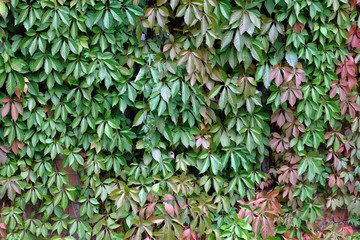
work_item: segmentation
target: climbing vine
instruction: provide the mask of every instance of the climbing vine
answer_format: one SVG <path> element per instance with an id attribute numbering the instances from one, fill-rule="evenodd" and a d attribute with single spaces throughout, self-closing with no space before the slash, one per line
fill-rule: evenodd
<path id="1" fill-rule="evenodd" d="M 358 68 L 360 57 L 360 1 L 350 0 L 247 0 L 119 0 L 51 0 L 39 1 L 0 0 L 0 203 L 0 236 L 5 239 L 80 239 L 84 240 L 157 239 L 359 239 L 354 229 L 360 225 L 360 164 L 360 102 L 358 80 Z M 340 224 L 330 222 L 324 226 L 318 223 L 324 214 L 347 208 L 348 218 Z"/>

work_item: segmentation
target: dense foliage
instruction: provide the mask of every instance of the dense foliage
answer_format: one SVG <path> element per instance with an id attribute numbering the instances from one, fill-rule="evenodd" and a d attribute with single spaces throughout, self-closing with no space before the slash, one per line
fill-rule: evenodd
<path id="1" fill-rule="evenodd" d="M 124 239 L 360 239 L 349 225 L 327 225 L 321 229 L 316 219 L 323 216 L 323 209 L 332 210 L 348 208 L 350 225 L 360 226 L 360 164 L 360 102 L 357 64 L 360 58 L 360 25 L 358 0 L 218 0 L 50 0 L 38 1 L 0 0 L 0 104 L 2 117 L 0 121 L 0 178 L 1 194 L 0 234 L 5 239 Z M 66 171 L 56 165 L 54 159 L 63 158 L 63 167 L 69 167 L 81 177 L 81 185 L 71 185 Z M 67 209 L 78 207 L 74 216 L 68 214 Z"/>

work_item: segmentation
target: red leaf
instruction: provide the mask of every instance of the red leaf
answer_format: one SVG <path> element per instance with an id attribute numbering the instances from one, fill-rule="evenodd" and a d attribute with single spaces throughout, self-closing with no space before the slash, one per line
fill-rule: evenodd
<path id="1" fill-rule="evenodd" d="M 331 97 L 329 98 L 334 98 L 336 94 L 337 87 L 333 87 L 330 91 L 329 96 Z"/>
<path id="2" fill-rule="evenodd" d="M 16 140 L 12 142 L 11 148 L 15 155 L 17 155 L 19 149 L 17 144 L 16 141 Z"/>
<path id="3" fill-rule="evenodd" d="M 18 90 L 18 86 L 16 86 L 15 91 L 16 96 L 19 98 L 21 97 L 21 93 L 19 89 Z"/>
<path id="4" fill-rule="evenodd" d="M 279 139 L 273 139 L 270 141 L 270 145 L 272 149 L 273 148 L 278 145 L 279 141 Z"/>
<path id="5" fill-rule="evenodd" d="M 273 65 L 273 69 L 269 74 L 269 79 L 270 81 L 274 79 L 279 73 L 280 75 L 280 69 L 279 65 L 275 65 L 274 67 Z"/>
<path id="6" fill-rule="evenodd" d="M 349 235 L 351 236 L 354 232 L 354 231 L 351 226 L 346 225 L 342 227 L 337 231 L 342 232 L 343 236 L 347 236 Z"/>
<path id="7" fill-rule="evenodd" d="M 257 235 L 260 229 L 260 216 L 257 216 L 254 220 L 252 224 L 253 230 L 255 234 L 256 235 Z"/>
<path id="8" fill-rule="evenodd" d="M 13 102 L 13 105 L 15 105 L 15 107 L 18 113 L 23 116 L 24 112 L 23 108 L 21 104 L 17 102 Z"/>
<path id="9" fill-rule="evenodd" d="M 335 178 L 334 174 L 331 174 L 329 177 L 329 182 L 328 183 L 330 187 L 333 187 L 335 184 Z"/>
<path id="10" fill-rule="evenodd" d="M 183 236 L 183 240 L 188 236 L 189 236 L 191 231 L 190 232 L 190 228 L 189 228 L 185 230 L 184 229 Z"/>
<path id="11" fill-rule="evenodd" d="M 146 210 L 146 214 L 148 218 L 151 216 L 154 210 L 156 203 L 152 203 L 151 205 L 150 203 Z"/>
<path id="12" fill-rule="evenodd" d="M 294 75 L 294 73 L 293 69 L 292 69 L 289 67 L 283 67 L 284 79 L 287 82 L 291 81 L 293 79 Z"/>
<path id="13" fill-rule="evenodd" d="M 332 157 L 332 153 L 328 153 L 326 160 L 327 161 L 329 161 Z"/>
<path id="14" fill-rule="evenodd" d="M 293 92 L 295 95 L 297 99 L 302 99 L 303 98 L 302 93 L 300 90 L 296 89 L 294 89 Z"/>
<path id="15" fill-rule="evenodd" d="M 299 136 L 299 132 L 298 128 L 294 126 L 293 129 L 293 136 L 296 138 L 300 137 Z"/>
<path id="16" fill-rule="evenodd" d="M 277 87 L 279 87 L 283 81 L 283 78 L 281 72 L 280 74 L 280 70 L 275 79 L 275 84 L 276 82 Z"/>
<path id="17" fill-rule="evenodd" d="M 297 23 L 295 23 L 293 28 L 296 33 L 298 34 L 303 30 L 304 26 L 304 24 L 303 24 L 298 21 L 295 22 Z"/>
<path id="18" fill-rule="evenodd" d="M 296 102 L 296 98 L 292 90 L 290 93 L 289 102 L 291 106 L 294 106 Z"/>
<path id="19" fill-rule="evenodd" d="M 347 108 L 347 104 L 346 103 L 344 104 L 343 105 L 341 109 L 341 113 L 343 116 L 346 112 Z"/>
<path id="20" fill-rule="evenodd" d="M 11 98 L 9 97 L 11 96 L 8 96 L 4 97 L 1 101 L 5 103 L 9 102 Z"/>
<path id="21" fill-rule="evenodd" d="M 273 221 L 269 218 L 265 216 L 263 217 L 261 233 L 262 238 L 266 238 L 273 235 L 274 233 L 275 227 Z"/>
<path id="22" fill-rule="evenodd" d="M 288 122 L 292 122 L 294 120 L 293 111 L 289 108 L 288 107 L 285 111 L 285 117 Z"/>
<path id="23" fill-rule="evenodd" d="M 280 113 L 279 109 L 277 110 L 272 114 L 271 119 L 271 123 L 278 121 L 278 120 Z"/>
<path id="24" fill-rule="evenodd" d="M 19 114 L 15 105 L 16 104 L 12 104 L 11 107 L 11 114 L 12 118 L 14 121 L 15 123 L 18 117 L 18 113 Z"/>
<path id="25" fill-rule="evenodd" d="M 350 103 L 350 104 L 356 111 L 360 111 L 360 106 L 356 103 Z"/>
<path id="26" fill-rule="evenodd" d="M 164 203 L 165 209 L 170 216 L 173 217 L 174 217 L 174 209 L 172 205 L 168 203 Z"/>
<path id="27" fill-rule="evenodd" d="M 277 121 L 278 126 L 281 127 L 285 122 L 285 116 L 281 113 L 278 118 Z"/>
<path id="28" fill-rule="evenodd" d="M 280 142 L 277 147 L 276 150 L 276 152 L 280 153 L 284 151 L 283 143 L 281 142 Z"/>
<path id="29" fill-rule="evenodd" d="M 10 151 L 10 149 L 4 145 L 0 145 L 0 150 L 1 150 L 6 153 L 9 153 Z"/>
<path id="30" fill-rule="evenodd" d="M 344 184 L 343 178 L 342 180 L 340 177 L 337 177 L 337 184 L 340 189 L 343 188 Z"/>
<path id="31" fill-rule="evenodd" d="M 341 101 L 344 101 L 346 98 L 346 92 L 341 88 L 339 88 L 339 97 Z"/>
<path id="32" fill-rule="evenodd" d="M 170 194 L 165 194 L 163 198 L 165 201 L 175 200 L 174 196 L 173 196 Z"/>
<path id="33" fill-rule="evenodd" d="M 7 159 L 7 154 L 1 150 L 0 151 L 0 164 L 5 164 Z"/>
<path id="34" fill-rule="evenodd" d="M 10 102 L 7 102 L 1 109 L 1 113 L 2 117 L 4 117 L 9 113 L 10 107 Z"/>
<path id="35" fill-rule="evenodd" d="M 283 93 L 282 92 L 281 99 L 281 103 L 284 103 L 288 98 L 288 93 L 289 91 L 288 90 L 286 91 Z"/>
<path id="36" fill-rule="evenodd" d="M 356 114 L 356 112 L 354 108 L 353 108 L 351 104 L 350 103 L 349 110 L 351 119 L 352 118 L 354 118 Z"/>
<path id="37" fill-rule="evenodd" d="M 297 171 L 293 170 L 292 169 L 290 173 L 290 177 L 289 179 L 290 183 L 292 183 L 295 187 L 298 177 Z"/>

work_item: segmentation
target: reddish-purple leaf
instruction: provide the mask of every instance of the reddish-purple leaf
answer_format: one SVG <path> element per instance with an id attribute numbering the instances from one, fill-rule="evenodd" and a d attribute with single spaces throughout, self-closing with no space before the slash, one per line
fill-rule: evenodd
<path id="1" fill-rule="evenodd" d="M 300 90 L 296 89 L 294 89 L 293 92 L 295 95 L 297 99 L 302 99 L 303 97 L 302 96 L 302 92 Z"/>
<path id="2" fill-rule="evenodd" d="M 0 145 L 0 150 L 1 150 L 6 153 L 9 153 L 10 151 L 11 150 L 7 147 L 3 145 Z"/>
<path id="3" fill-rule="evenodd" d="M 16 140 L 14 141 L 13 142 L 11 146 L 11 148 L 15 155 L 17 155 L 19 148 L 16 142 Z"/>
<path id="4" fill-rule="evenodd" d="M 7 154 L 1 150 L 0 151 L 0 164 L 5 164 L 7 159 Z"/>
<path id="5" fill-rule="evenodd" d="M 354 109 L 356 111 L 360 111 L 360 106 L 356 103 L 350 103 L 350 104 Z"/>
<path id="6" fill-rule="evenodd" d="M 280 72 L 280 70 L 275 79 L 275 84 L 276 82 L 277 87 L 279 87 L 283 81 L 283 78 Z"/>
<path id="7" fill-rule="evenodd" d="M 11 100 L 10 96 L 5 96 L 7 97 L 4 97 L 1 101 L 5 103 L 9 102 Z"/>
<path id="8" fill-rule="evenodd" d="M 149 204 L 149 205 L 146 210 L 146 214 L 148 218 L 152 215 L 153 212 L 156 205 L 156 203 L 153 203 Z"/>
<path id="9" fill-rule="evenodd" d="M 18 149 L 19 147 L 22 151 L 24 148 L 24 144 L 22 142 L 18 141 L 16 141 L 18 146 Z"/>
<path id="10" fill-rule="evenodd" d="M 173 217 L 174 217 L 174 208 L 171 204 L 167 203 L 164 203 L 165 209 L 170 216 Z"/>
<path id="11" fill-rule="evenodd" d="M 165 201 L 175 200 L 174 196 L 173 196 L 170 194 L 165 194 L 163 198 Z"/>
<path id="12" fill-rule="evenodd" d="M 335 184 L 335 175 L 333 174 L 332 173 L 329 177 L 329 182 L 328 180 L 329 187 L 333 187 Z"/>
<path id="13" fill-rule="evenodd" d="M 331 97 L 329 98 L 334 98 L 336 94 L 337 87 L 333 87 L 330 91 L 329 96 Z"/>
<path id="14" fill-rule="evenodd" d="M 342 179 L 339 177 L 337 177 L 337 184 L 340 189 L 342 189 L 344 185 L 344 183 L 343 179 Z"/>
<path id="15" fill-rule="evenodd" d="M 284 151 L 283 143 L 281 142 L 279 142 L 278 146 L 276 148 L 276 152 L 280 153 Z"/>
<path id="16" fill-rule="evenodd" d="M 292 80 L 294 76 L 294 72 L 292 68 L 288 67 L 283 67 L 284 79 L 287 83 L 288 82 Z"/>
<path id="17" fill-rule="evenodd" d="M 270 147 L 273 148 L 278 145 L 279 141 L 279 139 L 272 139 L 270 142 Z"/>
<path id="18" fill-rule="evenodd" d="M 345 103 L 344 103 L 341 109 L 341 113 L 343 116 L 346 112 L 347 108 L 347 104 Z"/>
<path id="19" fill-rule="evenodd" d="M 346 92 L 341 88 L 339 88 L 339 97 L 341 101 L 344 101 L 346 98 Z"/>
<path id="20" fill-rule="evenodd" d="M 290 176 L 289 180 L 292 185 L 296 185 L 296 184 L 298 177 L 297 171 L 293 170 L 291 170 L 290 175 Z"/>
<path id="21" fill-rule="evenodd" d="M 267 216 L 263 216 L 262 226 L 261 233 L 262 238 L 266 238 L 270 236 L 273 236 L 275 228 L 273 221 L 268 217 Z"/>
<path id="22" fill-rule="evenodd" d="M 289 102 L 291 106 L 294 106 L 296 102 L 296 98 L 294 94 L 294 91 L 290 91 Z"/>
<path id="23" fill-rule="evenodd" d="M 293 111 L 289 108 L 288 107 L 285 111 L 285 117 L 288 122 L 293 122 L 294 120 Z"/>
<path id="24" fill-rule="evenodd" d="M 280 128 L 285 122 L 285 116 L 281 113 L 278 118 L 277 123 Z"/>
<path id="25" fill-rule="evenodd" d="M 284 103 L 288 98 L 289 91 L 287 89 L 284 93 L 282 93 L 281 97 L 280 100 L 281 98 L 281 103 Z"/>
<path id="26" fill-rule="evenodd" d="M 255 234 L 256 235 L 257 235 L 260 229 L 260 216 L 257 216 L 254 220 L 252 224 L 253 230 Z"/>
<path id="27" fill-rule="evenodd" d="M 276 65 L 272 68 L 274 69 L 269 73 L 269 79 L 270 81 L 274 79 L 278 74 L 282 74 L 280 73 L 280 69 L 278 65 Z"/>
<path id="28" fill-rule="evenodd" d="M 21 97 L 21 93 L 19 89 L 18 90 L 18 86 L 16 86 L 15 91 L 16 96 L 19 98 Z"/>
<path id="29" fill-rule="evenodd" d="M 185 239 L 188 235 L 189 237 L 191 230 L 190 232 L 190 228 L 189 228 L 185 230 L 184 229 L 183 235 L 183 239 Z"/>
<path id="30" fill-rule="evenodd" d="M 18 118 L 18 114 L 19 114 L 17 110 L 17 109 L 13 103 L 11 106 L 11 114 L 12 118 L 14 121 L 15 123 L 17 119 Z"/>
<path id="31" fill-rule="evenodd" d="M 9 113 L 10 107 L 10 102 L 7 102 L 1 109 L 1 113 L 2 117 L 4 117 Z"/>
<path id="32" fill-rule="evenodd" d="M 293 129 L 293 136 L 296 138 L 300 137 L 299 136 L 299 132 L 298 128 L 294 126 Z"/>
<path id="33" fill-rule="evenodd" d="M 13 105 L 15 105 L 15 109 L 16 107 L 18 113 L 23 116 L 24 112 L 23 108 L 20 103 L 17 102 L 13 102 Z"/>

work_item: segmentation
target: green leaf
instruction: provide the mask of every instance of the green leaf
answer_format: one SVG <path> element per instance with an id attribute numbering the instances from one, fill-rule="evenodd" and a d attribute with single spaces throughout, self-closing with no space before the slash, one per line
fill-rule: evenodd
<path id="1" fill-rule="evenodd" d="M 213 87 L 209 93 L 208 98 L 211 99 L 212 99 L 220 92 L 222 85 L 216 85 L 214 88 Z"/>
<path id="2" fill-rule="evenodd" d="M 216 175 L 218 174 L 219 170 L 220 170 L 222 165 L 221 161 L 218 156 L 214 155 L 212 155 L 210 156 L 211 162 L 211 166 L 212 172 Z"/>
<path id="3" fill-rule="evenodd" d="M 0 14 L 4 19 L 7 15 L 7 8 L 4 2 L 2 1 L 0 1 Z"/>
<path id="4" fill-rule="evenodd" d="M 155 160 L 159 162 L 161 161 L 161 151 L 158 149 L 153 149 L 152 151 L 152 155 Z"/>
<path id="5" fill-rule="evenodd" d="M 107 125 L 106 123 L 105 128 L 105 135 L 110 138 L 112 138 L 113 134 L 113 130 L 108 123 Z"/>
<path id="6" fill-rule="evenodd" d="M 203 162 L 202 165 L 200 173 L 203 173 L 207 171 L 210 165 L 210 157 L 206 157 Z"/>
<path id="7" fill-rule="evenodd" d="M 290 66 L 295 67 L 298 61 L 298 58 L 296 53 L 295 52 L 291 50 L 292 51 L 287 52 L 285 56 L 286 59 Z"/>
<path id="8" fill-rule="evenodd" d="M 129 5 L 128 4 L 127 9 L 135 14 L 135 15 L 140 16 L 144 15 L 145 14 L 142 8 L 138 6 L 134 5 Z"/>
<path id="9" fill-rule="evenodd" d="M 147 111 L 145 110 L 140 110 L 136 115 L 134 119 L 134 121 L 133 126 L 137 126 L 141 124 L 144 120 L 147 114 Z"/>
<path id="10" fill-rule="evenodd" d="M 12 73 L 11 72 L 8 76 L 8 78 L 6 82 L 6 89 L 9 95 L 12 95 L 14 93 L 16 85 L 16 82 L 14 78 Z"/>
<path id="11" fill-rule="evenodd" d="M 303 174 L 306 170 L 308 166 L 308 163 L 306 159 L 303 159 L 300 163 L 298 170 L 298 174 L 299 176 Z"/>
<path id="12" fill-rule="evenodd" d="M 228 30 L 230 31 L 227 31 L 224 35 L 222 39 L 221 45 L 221 49 L 222 49 L 228 45 L 230 45 L 228 44 L 232 41 L 234 33 L 234 31 L 232 30 Z"/>
<path id="13" fill-rule="evenodd" d="M 161 89 L 161 94 L 162 98 L 166 101 L 165 102 L 169 103 L 169 100 L 171 96 L 170 88 L 168 86 L 164 85 L 163 85 Z"/>

